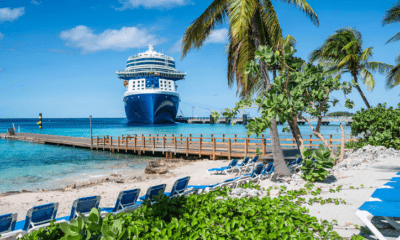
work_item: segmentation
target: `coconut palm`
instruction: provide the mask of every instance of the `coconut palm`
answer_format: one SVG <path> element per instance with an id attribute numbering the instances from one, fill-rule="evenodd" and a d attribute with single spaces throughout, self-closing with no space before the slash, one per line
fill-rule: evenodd
<path id="1" fill-rule="evenodd" d="M 396 62 L 396 66 L 394 66 L 392 70 L 388 73 L 386 81 L 386 87 L 388 88 L 392 88 L 395 86 L 400 84 L 400 55 L 399 53 L 395 60 Z M 394 6 L 388 9 L 385 14 L 383 21 L 382 20 L 383 25 L 386 25 L 400 22 L 400 1 L 398 1 Z M 392 42 L 400 40 L 400 32 L 394 36 L 386 42 L 386 44 Z"/>
<path id="2" fill-rule="evenodd" d="M 250 86 L 257 81 L 256 76 L 248 76 L 244 74 L 245 70 L 245 64 L 254 59 L 254 52 L 262 45 L 268 44 L 277 48 L 283 46 L 282 31 L 274 8 L 272 4 L 271 0 L 214 0 L 210 5 L 187 29 L 183 38 L 182 45 L 182 59 L 193 48 L 197 49 L 201 47 L 207 38 L 212 32 L 216 26 L 221 25 L 225 22 L 229 24 L 228 68 L 228 82 L 231 87 L 236 82 L 238 88 L 238 92 L 243 92 L 245 96 Z M 279 139 L 276 120 L 271 118 L 271 126 L 270 131 L 272 146 L 272 151 L 275 163 L 276 176 L 283 175 L 291 175 L 284 161 L 283 154 Z M 318 24 L 318 19 L 316 14 L 305 0 L 281 0 L 284 2 L 300 8 L 315 24 Z M 261 62 L 260 67 L 263 84 L 263 89 L 268 90 L 271 84 L 268 73 L 269 69 L 265 63 Z"/>
<path id="3" fill-rule="evenodd" d="M 373 74 L 370 72 L 386 73 L 393 69 L 391 65 L 385 63 L 373 61 L 369 61 L 373 54 L 373 46 L 366 49 L 362 49 L 362 42 L 363 44 L 361 33 L 354 28 L 344 28 L 338 30 L 332 35 L 327 38 L 324 43 L 310 54 L 310 61 L 318 61 L 327 68 L 326 73 L 338 76 L 340 76 L 344 73 L 350 73 L 356 84 L 360 79 L 366 88 L 371 91 L 374 89 L 375 81 Z M 356 88 L 361 96 L 367 107 L 370 108 L 370 105 L 359 85 L 357 85 Z"/>

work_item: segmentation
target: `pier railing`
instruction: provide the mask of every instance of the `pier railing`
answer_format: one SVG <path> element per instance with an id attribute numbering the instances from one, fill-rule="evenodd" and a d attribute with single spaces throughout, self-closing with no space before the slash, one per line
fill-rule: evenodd
<path id="1" fill-rule="evenodd" d="M 258 150 L 262 157 L 271 156 L 270 146 L 272 147 L 270 138 L 266 138 L 263 134 L 260 138 L 239 134 L 167 134 L 163 135 L 157 134 L 133 134 L 129 135 L 123 135 L 119 137 L 105 136 L 98 136 L 91 139 L 91 148 L 115 151 L 133 151 L 138 153 L 139 155 L 145 152 L 150 152 L 154 153 L 158 152 L 163 154 L 167 152 L 169 153 L 180 154 L 204 156 L 210 156 L 213 160 L 218 156 L 228 157 L 230 160 L 232 157 L 255 156 Z M 282 134 L 280 139 L 282 147 L 291 148 L 298 148 L 295 139 L 289 134 Z M 308 135 L 309 137 L 302 136 L 306 147 L 318 147 L 321 142 L 321 140 L 312 135 Z M 341 145 L 333 143 L 341 143 L 340 134 L 333 134 L 324 136 L 327 140 L 331 147 L 335 148 Z M 346 135 L 351 137 L 345 139 L 346 142 L 357 141 L 349 135 Z M 285 136 L 291 136 L 290 138 L 282 138 Z"/>

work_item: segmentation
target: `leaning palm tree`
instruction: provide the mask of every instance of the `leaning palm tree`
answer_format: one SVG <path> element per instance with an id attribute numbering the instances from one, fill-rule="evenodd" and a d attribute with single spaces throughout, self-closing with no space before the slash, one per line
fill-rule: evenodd
<path id="1" fill-rule="evenodd" d="M 226 21 L 229 25 L 228 69 L 228 82 L 231 87 L 235 81 L 238 87 L 238 91 L 246 93 L 251 85 L 258 79 L 254 76 L 248 76 L 244 74 L 245 70 L 245 64 L 255 58 L 254 52 L 262 45 L 268 44 L 277 48 L 283 46 L 282 31 L 274 8 L 272 4 L 271 0 L 214 0 L 208 8 L 187 29 L 183 38 L 182 45 L 182 59 L 193 48 L 200 48 L 216 26 L 221 25 Z M 275 163 L 276 176 L 283 175 L 290 175 L 290 172 L 286 166 L 283 156 L 282 149 L 280 143 L 276 119 L 271 119 L 271 126 L 270 131 L 272 146 L 272 151 Z M 318 20 L 317 16 L 313 10 L 305 0 L 282 0 L 282 1 L 298 7 L 309 16 L 314 23 L 318 25 Z M 260 67 L 262 78 L 262 83 L 263 89 L 267 90 L 271 87 L 271 82 L 268 73 L 269 69 L 265 63 L 261 62 Z"/>
<path id="2" fill-rule="evenodd" d="M 362 47 L 362 43 L 363 43 L 361 34 L 354 28 L 344 28 L 338 30 L 332 35 L 327 38 L 324 43 L 310 54 L 310 61 L 318 61 L 328 69 L 325 73 L 340 76 L 344 73 L 350 73 L 356 84 L 360 79 L 366 88 L 371 91 L 374 89 L 375 81 L 373 74 L 370 72 L 386 73 L 393 69 L 391 65 L 385 63 L 373 61 L 369 61 L 373 54 L 373 46 L 363 50 Z M 368 109 L 371 107 L 359 85 L 355 86 L 361 96 Z"/>
<path id="3" fill-rule="evenodd" d="M 395 86 L 400 84 L 400 55 L 399 53 L 395 60 L 396 62 L 396 66 L 394 66 L 392 70 L 388 73 L 386 81 L 386 87 L 390 89 L 391 88 Z M 382 22 L 383 25 L 386 25 L 400 22 L 400 1 L 399 1 L 386 11 L 384 18 Z M 394 36 L 386 42 L 386 44 L 392 42 L 400 40 L 400 32 Z"/>

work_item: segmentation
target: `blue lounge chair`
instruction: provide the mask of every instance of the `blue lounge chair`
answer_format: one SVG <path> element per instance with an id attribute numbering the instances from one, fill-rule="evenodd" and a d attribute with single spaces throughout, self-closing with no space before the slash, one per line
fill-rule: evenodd
<path id="1" fill-rule="evenodd" d="M 242 171 L 246 171 L 248 169 L 247 165 L 249 164 L 250 158 L 251 157 L 245 157 L 243 161 L 241 162 L 243 163 L 237 164 L 238 165 L 234 168 L 238 169 L 239 173 L 239 175 L 240 175 Z"/>
<path id="2" fill-rule="evenodd" d="M 253 157 L 247 165 L 248 169 L 252 166 L 254 167 L 259 157 L 257 155 Z"/>
<path id="3" fill-rule="evenodd" d="M 229 175 L 228 171 L 230 171 L 237 170 L 236 165 L 237 167 L 238 159 L 233 159 L 230 164 L 226 167 L 216 168 L 214 168 L 207 170 L 207 172 L 210 176 L 210 172 L 223 173 L 227 174 L 228 175 Z"/>
<path id="4" fill-rule="evenodd" d="M 261 179 L 271 178 L 273 176 L 274 172 L 274 164 L 272 163 L 268 163 L 267 166 L 266 166 L 261 174 Z"/>
<path id="5" fill-rule="evenodd" d="M 187 188 L 190 178 L 190 176 L 189 176 L 177 180 L 174 184 L 170 192 L 163 193 L 167 196 L 173 197 L 178 195 L 179 196 L 187 194 L 192 191 L 187 191 L 186 192 Z"/>
<path id="6" fill-rule="evenodd" d="M 208 189 L 213 190 L 219 187 L 230 186 L 234 186 L 236 185 L 235 180 L 235 178 L 231 179 L 224 180 L 223 182 L 222 182 L 214 184 L 208 185 L 191 185 L 187 186 L 188 189 L 192 189 L 197 192 L 200 190 L 205 190 L 206 188 L 210 188 Z"/>
<path id="7" fill-rule="evenodd" d="M 376 189 L 369 200 L 370 201 L 375 201 L 394 202 L 400 202 L 400 193 L 399 189 L 381 188 L 377 188 L 379 189 Z"/>
<path id="8" fill-rule="evenodd" d="M 400 187 L 400 182 L 388 182 L 384 184 L 381 188 L 395 188 L 399 189 Z"/>
<path id="9" fill-rule="evenodd" d="M 386 202 L 374 201 L 370 201 L 364 203 L 356 212 L 356 216 L 370 229 L 379 240 L 384 240 L 386 239 L 372 223 L 370 218 L 377 216 L 384 217 L 388 222 L 390 224 L 398 230 L 400 230 L 400 225 L 396 222 L 390 218 L 396 217 L 400 217 L 400 202 Z"/>
<path id="10" fill-rule="evenodd" d="M 241 162 L 243 163 L 237 164 L 237 166 L 242 167 L 248 164 L 250 159 L 249 157 L 245 157 L 243 161 Z"/>
<path id="11" fill-rule="evenodd" d="M 0 235 L 1 235 L 0 239 L 12 238 L 16 238 L 17 236 L 21 236 L 25 235 L 26 232 L 21 229 L 17 230 L 15 230 L 17 217 L 17 213 L 11 213 L 9 214 L 1 215 L 0 218 Z"/>
<path id="12" fill-rule="evenodd" d="M 29 233 L 42 227 L 49 226 L 51 221 L 56 219 L 56 214 L 58 209 L 59 203 L 49 203 L 51 204 L 47 204 L 33 207 L 28 210 L 26 216 L 25 220 L 21 221 L 18 221 L 16 224 L 15 229 L 19 230 L 21 229 Z"/>
<path id="13" fill-rule="evenodd" d="M 99 208 L 100 201 L 101 197 L 99 196 L 90 196 L 92 197 L 87 197 L 75 199 L 72 205 L 71 212 L 69 216 L 58 218 L 55 220 L 64 220 L 69 221 L 73 219 L 75 219 L 79 216 L 79 212 L 86 216 L 88 215 L 93 208 Z"/>
<path id="14" fill-rule="evenodd" d="M 236 187 L 241 183 L 245 181 L 249 181 L 256 182 L 257 185 L 260 182 L 262 173 L 265 167 L 265 165 L 263 164 L 258 164 L 253 170 L 251 174 L 248 174 L 237 177 L 232 180 L 236 182 L 235 188 Z"/>
<path id="15" fill-rule="evenodd" d="M 161 190 L 162 195 L 163 194 L 164 194 L 166 186 L 166 184 L 160 184 L 162 185 L 153 186 L 147 189 L 146 195 L 145 195 L 139 198 L 139 199 L 143 201 L 146 200 L 153 200 L 153 196 L 157 196 Z"/>
<path id="16" fill-rule="evenodd" d="M 112 213 L 113 214 L 118 214 L 118 213 L 136 209 L 138 207 L 139 207 L 142 202 L 136 200 L 139 198 L 140 189 L 132 189 L 134 190 L 129 190 L 121 191 L 118 196 L 117 200 L 114 207 L 112 208 L 101 208 L 101 213 L 104 214 Z"/>

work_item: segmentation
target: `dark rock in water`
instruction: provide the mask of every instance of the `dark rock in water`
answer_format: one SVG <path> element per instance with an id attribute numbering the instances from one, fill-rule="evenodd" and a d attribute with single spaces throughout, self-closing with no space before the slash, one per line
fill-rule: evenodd
<path id="1" fill-rule="evenodd" d="M 126 181 L 123 179 L 117 179 L 113 181 L 116 183 L 123 183 Z"/>
<path id="2" fill-rule="evenodd" d="M 32 192 L 33 191 L 29 191 L 24 189 L 21 191 L 24 193 L 28 192 Z"/>
<path id="3" fill-rule="evenodd" d="M 63 188 L 63 191 L 71 191 L 72 189 L 76 189 L 76 183 L 73 183 L 73 184 L 66 186 Z"/>
<path id="4" fill-rule="evenodd" d="M 109 175 L 112 177 L 121 177 L 121 175 L 119 174 L 113 173 Z"/>
<path id="5" fill-rule="evenodd" d="M 148 165 L 145 169 L 145 173 L 150 174 L 166 174 L 168 171 L 168 167 L 166 166 L 166 162 L 163 160 L 158 160 L 154 161 L 150 161 Z"/>
<path id="6" fill-rule="evenodd" d="M 166 167 L 161 167 L 158 171 L 159 174 L 166 174 L 168 172 L 168 168 Z"/>

